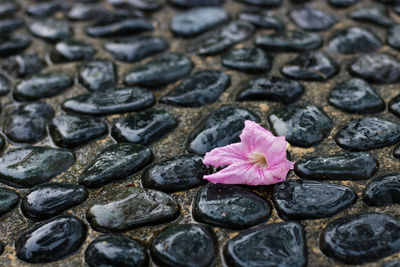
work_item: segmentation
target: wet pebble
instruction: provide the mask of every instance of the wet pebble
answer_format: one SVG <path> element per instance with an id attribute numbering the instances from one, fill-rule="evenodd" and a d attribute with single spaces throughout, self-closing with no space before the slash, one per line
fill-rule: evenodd
<path id="1" fill-rule="evenodd" d="M 116 16 L 107 16 L 99 20 L 85 29 L 86 34 L 92 37 L 107 37 L 125 35 L 147 31 L 152 31 L 153 29 L 151 22 L 144 18 L 126 17 L 120 16 L 122 17 Z"/>
<path id="2" fill-rule="evenodd" d="M 0 217 L 1 217 L 7 213 L 15 208 L 18 204 L 20 199 L 19 195 L 15 192 L 11 190 L 4 188 L 1 187 L 0 190 Z"/>
<path id="3" fill-rule="evenodd" d="M 179 216 L 180 208 L 178 202 L 168 195 L 158 191 L 132 187 L 107 190 L 108 192 L 98 197 L 88 211 L 86 217 L 93 229 L 103 232 L 118 232 L 133 229 L 141 226 L 158 224 L 170 221 Z"/>
<path id="4" fill-rule="evenodd" d="M 17 3 L 13 0 L 4 0 L 0 2 L 0 16 L 4 17 L 5 16 L 13 15 L 18 11 L 19 7 Z"/>
<path id="5" fill-rule="evenodd" d="M 6 57 L 15 54 L 24 50 L 30 46 L 32 42 L 31 38 L 28 36 L 24 34 L 16 34 L 10 36 L 0 37 L 0 57 Z"/>
<path id="6" fill-rule="evenodd" d="M 389 107 L 389 111 L 395 115 L 399 117 L 400 117 L 400 94 L 398 95 L 397 95 L 393 98 L 390 101 L 388 105 Z"/>
<path id="7" fill-rule="evenodd" d="M 111 60 L 105 59 L 96 59 L 85 63 L 80 66 L 78 70 L 78 81 L 88 89 L 93 91 L 98 90 L 110 89 L 115 88 L 118 79 L 117 76 L 117 68 L 115 64 Z"/>
<path id="8" fill-rule="evenodd" d="M 196 195 L 193 202 L 192 213 L 194 219 L 199 222 L 221 227 L 232 229 L 245 229 L 258 224 L 266 222 L 270 217 L 272 208 L 269 202 L 265 200 L 256 194 L 234 185 L 208 184 L 199 190 Z"/>
<path id="9" fill-rule="evenodd" d="M 392 174 L 394 175 L 389 175 L 373 179 L 367 186 L 363 194 L 363 201 L 370 206 L 386 206 L 394 204 L 400 203 L 400 175 L 396 174 Z"/>
<path id="10" fill-rule="evenodd" d="M 80 21 L 92 20 L 98 18 L 106 16 L 109 14 L 109 10 L 107 8 L 102 5 L 94 4 L 80 4 L 78 5 L 74 5 L 71 9 L 68 14 L 68 18 L 71 20 Z"/>
<path id="11" fill-rule="evenodd" d="M 156 262 L 163 266 L 176 267 L 196 266 L 201 267 L 211 266 L 215 264 L 217 255 L 217 243 L 214 232 L 207 227 L 201 225 L 191 224 L 181 224 L 170 226 L 164 229 L 161 233 L 156 236 L 151 245 L 150 250 L 152 256 Z"/>
<path id="12" fill-rule="evenodd" d="M 219 6 L 223 4 L 224 4 L 225 0 L 172 0 L 168 1 L 173 5 L 179 7 L 185 8 L 189 8 L 203 6 Z"/>
<path id="13" fill-rule="evenodd" d="M 98 237 L 90 243 L 85 252 L 85 262 L 91 267 L 103 266 L 104 265 L 110 267 L 143 267 L 148 266 L 148 257 L 146 247 L 140 242 L 129 237 L 111 234 Z"/>
<path id="14" fill-rule="evenodd" d="M 270 267 L 274 266 L 291 267 L 303 267 L 307 265 L 307 255 L 306 242 L 303 227 L 299 224 L 295 222 L 284 222 L 271 224 L 253 229 L 243 232 L 236 236 L 227 243 L 223 250 L 225 260 L 229 266 L 247 267 L 248 266 L 266 266 Z"/>
<path id="15" fill-rule="evenodd" d="M 353 151 L 364 151 L 394 145 L 400 141 L 400 125 L 396 123 L 383 119 L 371 117 L 359 119 L 353 120 L 338 131 L 335 137 L 336 143 L 343 148 Z"/>
<path id="16" fill-rule="evenodd" d="M 237 99 L 238 101 L 256 100 L 263 101 L 261 100 L 275 101 L 280 102 L 284 104 L 289 104 L 294 102 L 300 98 L 303 94 L 305 90 L 303 85 L 296 81 L 281 77 L 275 76 L 270 77 L 266 77 L 258 78 L 251 80 L 247 86 L 238 94 Z"/>
<path id="17" fill-rule="evenodd" d="M 337 219 L 333 221 L 326 227 L 321 236 L 320 241 L 320 248 L 324 254 L 340 262 L 348 264 L 361 264 L 378 260 L 400 251 L 400 221 L 397 220 L 390 216 L 378 213 L 364 213 L 347 216 Z"/>
<path id="18" fill-rule="evenodd" d="M 237 49 L 233 49 L 224 54 L 222 58 L 222 65 L 240 71 L 252 73 L 267 73 L 271 69 L 272 65 L 272 59 L 262 50 L 258 48 L 239 48 Z"/>
<path id="19" fill-rule="evenodd" d="M 239 136 L 243 129 L 245 120 L 250 120 L 258 122 L 260 121 L 259 116 L 247 109 L 236 106 L 225 106 L 216 110 L 201 121 L 194 129 L 192 133 L 191 133 L 187 142 L 187 149 L 192 152 L 202 155 L 217 147 L 221 147 L 239 141 Z"/>
<path id="20" fill-rule="evenodd" d="M 74 216 L 68 215 L 62 215 L 43 222 L 34 226 L 21 234 L 15 243 L 16 255 L 20 260 L 30 263 L 45 263 L 57 261 L 70 255 L 80 248 L 86 237 L 87 229 L 83 221 Z"/>
<path id="21" fill-rule="evenodd" d="M 285 29 L 285 26 L 281 19 L 280 19 L 276 16 L 270 11 L 259 9 L 248 9 L 241 11 L 238 15 L 238 19 L 252 23 L 255 26 L 266 29 L 272 29 L 280 31 Z"/>
<path id="22" fill-rule="evenodd" d="M 303 106 L 285 107 L 275 110 L 268 118 L 271 126 L 271 130 L 278 136 L 285 136 L 287 141 L 292 145 L 302 147 L 311 147 L 323 141 L 328 136 L 334 125 L 334 121 L 318 107 L 309 105 L 310 106 Z"/>
<path id="23" fill-rule="evenodd" d="M 349 15 L 349 17 L 355 20 L 366 22 L 369 22 L 377 25 L 380 26 L 388 28 L 392 27 L 395 23 L 395 21 L 389 17 L 389 15 L 388 11 L 386 7 L 381 5 L 372 5 L 370 6 L 365 7 L 352 11 Z"/>
<path id="24" fill-rule="evenodd" d="M 83 41 L 77 40 L 70 40 L 68 41 L 64 41 L 57 43 L 52 51 L 51 50 L 50 56 L 51 60 L 56 63 L 76 61 L 85 60 L 89 60 L 93 58 L 96 53 L 96 51 L 93 46 Z"/>
<path id="25" fill-rule="evenodd" d="M 18 55 L 12 56 L 4 60 L 1 66 L 10 74 L 16 77 L 20 78 L 24 78 L 28 76 L 40 73 L 43 68 L 47 65 L 45 61 L 41 59 L 38 55 L 34 54 L 22 54 Z"/>
<path id="26" fill-rule="evenodd" d="M 50 18 L 44 19 L 39 19 L 32 21 L 28 24 L 30 32 L 35 36 L 43 39 L 50 42 L 56 42 L 67 39 L 71 38 L 73 33 L 71 27 L 67 21 L 58 19 Z"/>
<path id="27" fill-rule="evenodd" d="M 375 51 L 381 48 L 382 44 L 378 37 L 373 33 L 363 28 L 357 27 L 351 27 L 344 29 L 340 30 L 333 35 L 330 40 L 328 46 L 329 51 L 334 53 L 341 54 L 346 54 L 367 53 Z"/>
<path id="28" fill-rule="evenodd" d="M 107 147 L 99 153 L 96 157 L 85 169 L 79 179 L 79 183 L 89 188 L 96 188 L 112 182 L 124 179 L 141 170 L 152 161 L 153 157 L 151 150 L 141 145 L 131 144 L 123 144 L 114 144 Z"/>
<path id="29" fill-rule="evenodd" d="M 355 4 L 361 0 L 328 0 L 329 4 L 331 4 L 333 6 L 341 8 L 349 7 Z"/>
<path id="30" fill-rule="evenodd" d="M 199 71 L 188 77 L 182 80 L 180 84 L 167 94 L 160 99 L 160 103 L 177 106 L 190 107 L 198 107 L 216 102 L 220 96 L 230 84 L 230 76 L 222 72 L 214 70 L 202 70 L 204 71 Z"/>
<path id="31" fill-rule="evenodd" d="M 50 183 L 36 186 L 28 194 L 23 197 L 21 204 L 21 210 L 25 216 L 35 221 L 47 219 L 57 215 L 85 201 L 88 196 L 88 191 L 83 187 L 75 184 L 59 183 Z"/>
<path id="32" fill-rule="evenodd" d="M 127 1 L 123 0 L 108 0 L 108 2 L 115 6 L 119 6 L 122 8 L 126 7 L 129 8 L 135 8 L 139 9 L 143 11 L 152 12 L 158 10 L 163 7 L 162 6 L 162 2 L 159 0 L 131 0 Z"/>
<path id="33" fill-rule="evenodd" d="M 11 90 L 11 85 L 9 79 L 7 77 L 0 73 L 0 96 L 3 96 L 8 94 Z"/>
<path id="34" fill-rule="evenodd" d="M 398 24 L 388 30 L 387 37 L 387 43 L 393 48 L 400 50 L 400 24 Z"/>
<path id="35" fill-rule="evenodd" d="M 119 142 L 127 142 L 148 145 L 158 140 L 176 127 L 178 123 L 176 119 L 168 112 L 162 109 L 150 109 L 117 120 L 113 125 L 112 132 L 112 136 Z"/>
<path id="36" fill-rule="evenodd" d="M 297 26 L 303 30 L 312 31 L 323 31 L 327 30 L 337 23 L 337 20 L 335 16 L 315 8 L 303 6 L 299 6 L 294 8 L 289 12 L 289 16 Z"/>
<path id="37" fill-rule="evenodd" d="M 36 4 L 32 5 L 29 6 L 26 11 L 28 15 L 35 17 L 49 17 L 56 13 L 61 12 L 66 12 L 70 9 L 70 5 L 66 2 L 57 0 L 51 0 L 53 1 L 40 2 Z"/>
<path id="38" fill-rule="evenodd" d="M 282 1 L 280 0 L 234 0 L 245 4 L 257 6 L 270 7 L 276 7 L 280 5 Z"/>
<path id="39" fill-rule="evenodd" d="M 7 35 L 24 26 L 24 22 L 21 18 L 17 17 L 13 17 L 13 18 L 0 19 L 0 35 Z"/>
<path id="40" fill-rule="evenodd" d="M 267 35 L 258 35 L 255 41 L 256 45 L 264 49 L 268 52 L 299 52 L 303 51 L 314 50 L 322 46 L 323 42 L 322 38 L 318 34 L 314 33 L 304 32 L 296 30 L 288 30 L 283 32 L 272 33 Z"/>

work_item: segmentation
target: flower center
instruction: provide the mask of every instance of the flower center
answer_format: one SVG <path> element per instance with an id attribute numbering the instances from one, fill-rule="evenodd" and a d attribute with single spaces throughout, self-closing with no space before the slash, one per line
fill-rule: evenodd
<path id="1" fill-rule="evenodd" d="M 268 163 L 266 158 L 265 155 L 258 153 L 253 153 L 252 155 L 251 153 L 250 159 L 251 163 L 257 166 L 264 168 L 268 168 Z"/>

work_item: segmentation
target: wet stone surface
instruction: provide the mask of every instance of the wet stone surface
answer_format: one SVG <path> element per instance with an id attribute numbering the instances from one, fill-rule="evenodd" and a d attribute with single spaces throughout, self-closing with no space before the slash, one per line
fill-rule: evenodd
<path id="1" fill-rule="evenodd" d="M 272 59 L 262 50 L 257 48 L 243 48 L 241 49 L 233 49 L 227 52 L 222 58 L 222 64 L 227 67 L 240 71 L 252 73 L 264 73 L 268 72 L 271 68 L 272 63 Z"/>
<path id="2" fill-rule="evenodd" d="M 31 38 L 29 36 L 22 34 L 14 34 L 16 35 L 12 35 L 4 37 L 0 37 L 0 57 L 6 57 L 24 50 L 30 46 L 32 42 Z"/>
<path id="3" fill-rule="evenodd" d="M 70 41 L 61 42 L 57 43 L 54 48 L 50 55 L 51 60 L 56 63 L 65 62 L 85 60 L 91 60 L 97 51 L 89 44 L 85 42 L 77 40 L 68 40 Z"/>
<path id="4" fill-rule="evenodd" d="M 46 62 L 37 55 L 33 54 L 20 54 L 22 55 L 17 55 L 10 57 L 3 61 L 2 68 L 12 75 L 16 77 L 23 78 L 31 75 L 40 73 L 42 69 L 46 66 Z"/>
<path id="5" fill-rule="evenodd" d="M 117 83 L 118 78 L 117 77 L 117 73 L 116 66 L 111 60 L 103 59 L 97 59 L 83 64 L 79 67 L 78 74 L 78 79 L 80 83 L 88 89 L 94 91 L 98 90 L 111 89 L 115 87 Z"/>
<path id="6" fill-rule="evenodd" d="M 399 194 L 400 190 L 400 175 L 390 175 L 376 178 L 369 183 L 365 190 L 363 194 L 363 201 L 370 206 L 385 206 L 398 203 L 400 202 Z"/>
<path id="7" fill-rule="evenodd" d="M 71 37 L 73 33 L 72 34 L 72 29 L 67 21 L 63 20 L 56 19 L 50 18 L 40 19 L 35 20 L 29 24 L 29 29 L 32 34 L 37 37 L 45 40 L 51 42 L 55 42 L 67 39 Z"/>
<path id="8" fill-rule="evenodd" d="M 329 14 L 317 9 L 309 7 L 295 7 L 290 11 L 289 15 L 296 25 L 300 28 L 307 31 L 323 31 L 328 29 L 337 23 L 337 19 L 333 15 Z"/>
<path id="9" fill-rule="evenodd" d="M 13 209 L 18 205 L 20 199 L 19 195 L 15 192 L 11 190 L 3 188 L 0 188 L 0 216 L 2 216 L 4 215 Z"/>
<path id="10" fill-rule="evenodd" d="M 395 24 L 394 20 L 389 17 L 389 15 L 388 11 L 386 7 L 381 5 L 372 5 L 366 7 L 355 10 L 349 14 L 349 17 L 355 20 L 368 22 L 371 23 L 375 24 L 379 26 L 390 28 Z"/>
<path id="11" fill-rule="evenodd" d="M 392 47 L 398 50 L 400 50 L 400 25 L 396 25 L 389 30 L 388 29 L 387 38 L 387 43 Z"/>
<path id="12" fill-rule="evenodd" d="M 258 27 L 267 29 L 284 30 L 285 28 L 285 24 L 276 16 L 272 12 L 260 9 L 248 9 L 241 11 L 238 16 L 238 19 L 252 23 L 253 25 Z"/>
<path id="13" fill-rule="evenodd" d="M 115 16 L 109 15 L 111 16 L 106 16 L 86 28 L 86 34 L 91 37 L 108 37 L 124 35 L 128 35 L 134 33 L 138 33 L 148 31 L 152 31 L 153 27 L 151 23 L 147 19 L 143 18 L 139 18 L 120 16 Z"/>
<path id="14" fill-rule="evenodd" d="M 349 28 L 340 30 L 332 36 L 329 42 L 328 47 L 331 52 L 341 54 L 346 54 L 367 53 L 372 52 L 377 50 L 383 45 L 377 36 L 368 30 L 363 28 L 357 27 L 351 27 Z"/>

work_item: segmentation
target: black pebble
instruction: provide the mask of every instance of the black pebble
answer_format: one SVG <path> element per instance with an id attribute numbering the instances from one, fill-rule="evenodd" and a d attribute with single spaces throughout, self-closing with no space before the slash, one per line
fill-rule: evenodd
<path id="1" fill-rule="evenodd" d="M 4 60 L 1 67 L 9 72 L 12 75 L 19 78 L 24 78 L 28 76 L 40 73 L 43 68 L 47 65 L 45 61 L 41 59 L 38 55 L 34 54 L 22 54 L 18 55 L 12 56 Z"/>
<path id="2" fill-rule="evenodd" d="M 68 41 L 64 41 L 57 43 L 52 51 L 51 50 L 50 56 L 51 60 L 56 63 L 68 62 L 85 60 L 89 60 L 93 58 L 96 53 L 96 51 L 93 46 L 83 41 L 77 40 L 70 40 Z"/>
<path id="3" fill-rule="evenodd" d="M 349 17 L 355 20 L 366 22 L 369 22 L 377 25 L 380 26 L 388 28 L 392 27 L 395 23 L 395 21 L 389 17 L 389 15 L 388 11 L 386 7 L 381 5 L 372 5 L 370 6 L 369 6 L 352 11 L 349 15 Z"/>
<path id="4" fill-rule="evenodd" d="M 330 39 L 328 46 L 329 51 L 334 53 L 341 54 L 346 54 L 369 53 L 377 50 L 382 47 L 382 43 L 376 35 L 370 31 L 366 29 L 358 27 L 351 27 L 349 28 L 343 29 L 336 32 Z"/>
<path id="5" fill-rule="evenodd" d="M 272 65 L 272 59 L 262 50 L 258 48 L 239 48 L 237 49 L 232 49 L 222 56 L 222 64 L 227 67 L 240 71 L 252 73 L 267 73 L 271 69 Z"/>
<path id="6" fill-rule="evenodd" d="M 370 206 L 386 206 L 394 204 L 400 203 L 400 175 L 396 174 L 380 177 L 373 179 L 367 186 L 363 194 L 363 201 Z"/>
<path id="7" fill-rule="evenodd" d="M 258 35 L 255 41 L 256 45 L 264 49 L 268 52 L 298 52 L 318 49 L 318 48 L 322 46 L 323 42 L 322 38 L 318 34 L 314 33 L 304 32 L 296 30 L 288 30 L 284 32 L 273 33 L 266 35 Z"/>
<path id="8" fill-rule="evenodd" d="M 111 60 L 105 59 L 97 59 L 85 63 L 79 66 L 78 73 L 78 81 L 88 89 L 93 91 L 100 90 L 111 89 L 115 88 L 118 80 L 117 73 L 117 68 L 115 64 Z"/>
<path id="9" fill-rule="evenodd" d="M 272 29 L 280 31 L 285 29 L 285 25 L 282 21 L 281 19 L 274 15 L 275 14 L 270 11 L 261 9 L 248 9 L 241 11 L 238 15 L 238 19 L 252 23 L 255 26 L 266 29 Z"/>
<path id="10" fill-rule="evenodd" d="M 11 190 L 1 187 L 0 190 L 0 217 L 1 217 L 7 213 L 15 208 L 18 204 L 20 199 L 19 195 L 15 192 Z"/>
<path id="11" fill-rule="evenodd" d="M 303 30 L 310 31 L 323 31 L 327 30 L 337 23 L 337 20 L 335 16 L 315 8 L 303 6 L 299 6 L 293 8 L 289 13 L 290 17 L 297 26 Z"/>

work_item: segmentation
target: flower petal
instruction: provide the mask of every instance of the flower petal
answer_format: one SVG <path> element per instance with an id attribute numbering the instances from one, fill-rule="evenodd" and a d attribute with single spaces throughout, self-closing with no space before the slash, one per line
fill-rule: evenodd
<path id="1" fill-rule="evenodd" d="M 264 150 L 269 147 L 272 143 L 275 137 L 273 136 L 271 132 L 268 131 L 262 127 L 257 123 L 252 121 L 246 120 L 245 123 L 245 127 L 242 132 L 240 136 L 241 141 L 246 145 L 248 151 L 251 152 L 257 152 L 264 153 Z"/>
<path id="2" fill-rule="evenodd" d="M 247 158 L 246 152 L 245 148 L 242 143 L 233 143 L 235 144 L 228 145 L 224 147 L 216 148 L 209 152 L 205 154 L 203 161 L 204 165 L 211 165 L 215 167 L 218 167 L 232 164 L 236 162 L 242 162 L 246 160 Z"/>
<path id="3" fill-rule="evenodd" d="M 284 136 L 278 136 L 280 137 L 275 137 L 271 145 L 263 151 L 266 158 L 269 166 L 271 167 L 276 165 L 285 160 L 287 155 L 286 153 L 287 143 Z"/>

